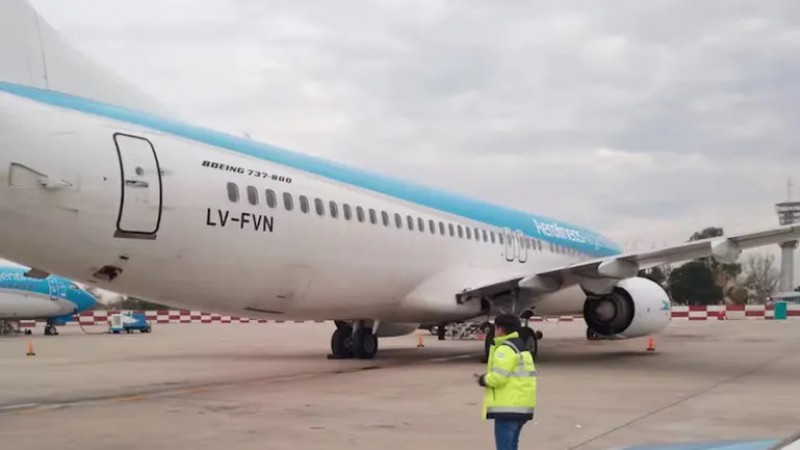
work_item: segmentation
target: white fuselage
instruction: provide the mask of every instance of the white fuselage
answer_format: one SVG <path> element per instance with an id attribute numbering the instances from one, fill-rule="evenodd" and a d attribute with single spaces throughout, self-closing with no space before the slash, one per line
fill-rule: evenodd
<path id="1" fill-rule="evenodd" d="M 174 306 L 255 317 L 343 319 L 364 318 L 406 322 L 444 321 L 474 316 L 480 312 L 477 302 L 457 306 L 453 294 L 483 283 L 552 268 L 594 256 L 534 239 L 530 249 L 508 230 L 405 201 L 272 162 L 110 118 L 46 104 L 0 91 L 0 255 L 9 259 L 118 292 L 157 300 Z M 539 314 L 580 313 L 585 297 L 577 287 L 537 300 Z M 123 272 L 110 282 L 92 276 L 105 266 L 119 267 Z M 309 212 L 301 212 L 301 196 L 308 198 Z M 157 231 L 148 238 L 137 238 L 136 231 Z M 323 216 L 316 213 L 315 199 L 323 201 Z M 287 210 L 285 196 L 291 196 L 292 210 Z M 332 217 L 331 201 L 336 203 L 337 217 Z M 238 201 L 232 201 L 232 185 L 238 193 Z M 370 210 L 375 210 L 377 223 L 371 223 Z M 382 212 L 388 213 L 389 225 L 383 224 Z M 350 207 L 350 220 L 345 219 L 345 204 Z M 273 192 L 276 204 L 267 205 Z M 360 222 L 358 207 L 365 213 Z"/>
<path id="2" fill-rule="evenodd" d="M 35 319 L 62 316 L 72 313 L 75 308 L 74 304 L 62 298 L 53 298 L 49 296 L 33 292 L 0 289 L 0 320 Z"/>

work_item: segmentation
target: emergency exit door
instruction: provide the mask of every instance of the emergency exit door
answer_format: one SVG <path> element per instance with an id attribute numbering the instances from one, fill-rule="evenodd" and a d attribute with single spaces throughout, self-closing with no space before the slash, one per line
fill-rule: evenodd
<path id="1" fill-rule="evenodd" d="M 116 132 L 114 139 L 119 160 L 121 176 L 121 192 L 120 205 L 115 236 L 125 238 L 155 239 L 156 234 L 160 225 L 162 206 L 162 192 L 161 173 L 157 154 L 151 142 L 145 138 Z"/>

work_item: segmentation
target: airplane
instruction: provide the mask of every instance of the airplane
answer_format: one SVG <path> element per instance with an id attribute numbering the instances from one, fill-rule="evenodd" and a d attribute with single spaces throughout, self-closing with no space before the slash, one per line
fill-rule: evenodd
<path id="1" fill-rule="evenodd" d="M 67 279 L 52 275 L 45 278 L 32 278 L 25 275 L 30 269 L 10 266 L 0 266 L 0 326 L 0 334 L 4 334 L 9 331 L 22 329 L 19 325 L 21 320 L 46 320 L 44 335 L 58 335 L 56 325 L 63 325 L 72 320 L 76 314 L 94 307 L 97 303 L 96 298 L 73 282 Z"/>
<path id="2" fill-rule="evenodd" d="M 627 253 L 604 235 L 575 224 L 415 184 L 229 134 L 186 123 L 155 100 L 74 49 L 24 0 L 3 0 L 0 11 L 0 256 L 32 267 L 27 276 L 40 277 L 52 273 L 115 292 L 185 308 L 254 318 L 333 321 L 329 358 L 373 358 L 378 351 L 378 338 L 411 334 L 423 323 L 447 323 L 531 312 L 539 316 L 583 315 L 588 334 L 610 339 L 634 338 L 660 333 L 672 319 L 670 298 L 661 286 L 636 274 L 642 269 L 704 257 L 731 263 L 746 249 L 800 239 L 800 227 L 787 226 L 681 244 L 654 250 Z M 522 333 L 535 355 L 541 334 L 526 327 Z M 490 328 L 484 344 L 487 350 L 494 336 Z"/>

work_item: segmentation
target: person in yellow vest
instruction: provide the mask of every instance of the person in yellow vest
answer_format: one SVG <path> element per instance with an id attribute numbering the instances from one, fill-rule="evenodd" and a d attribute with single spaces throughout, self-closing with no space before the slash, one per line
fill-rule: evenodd
<path id="1" fill-rule="evenodd" d="M 496 450 L 517 450 L 522 427 L 533 418 L 537 399 L 537 381 L 534 361 L 532 355 L 519 335 L 521 327 L 519 319 L 513 315 L 502 315 L 495 318 L 495 337 L 489 351 L 486 373 L 477 376 L 479 385 L 484 387 L 483 417 L 494 421 Z"/>

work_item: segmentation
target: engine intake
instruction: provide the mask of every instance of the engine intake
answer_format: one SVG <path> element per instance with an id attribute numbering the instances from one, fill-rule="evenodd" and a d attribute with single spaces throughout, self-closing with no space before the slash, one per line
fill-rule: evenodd
<path id="1" fill-rule="evenodd" d="M 631 338 L 644 336 L 659 332 L 667 326 L 671 317 L 671 305 L 668 295 L 659 285 L 648 279 L 639 277 L 633 277 L 620 280 L 609 295 L 588 297 L 584 305 L 583 316 L 588 328 L 598 335 L 608 338 Z"/>

